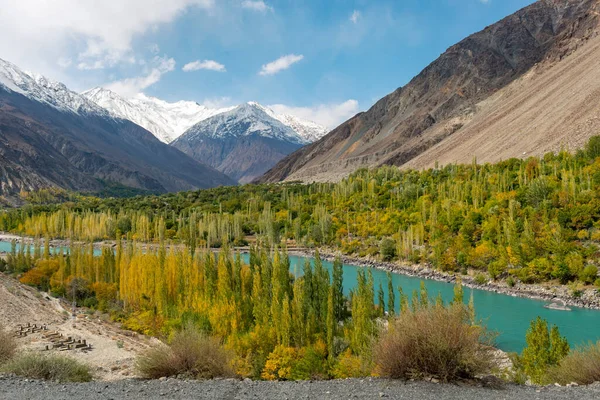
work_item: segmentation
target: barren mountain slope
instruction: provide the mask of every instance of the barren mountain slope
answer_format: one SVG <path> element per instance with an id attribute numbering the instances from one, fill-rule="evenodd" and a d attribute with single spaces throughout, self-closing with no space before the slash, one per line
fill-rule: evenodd
<path id="1" fill-rule="evenodd" d="M 408 162 L 405 166 L 416 168 L 432 167 L 437 160 L 440 164 L 457 163 L 469 163 L 475 157 L 478 162 L 494 162 L 514 157 L 540 156 L 547 152 L 568 149 L 572 150 L 583 146 L 591 136 L 600 134 L 600 36 L 593 39 L 583 48 L 550 69 L 541 72 L 536 68 L 524 76 L 479 105 L 479 110 L 468 124 L 453 135 Z"/>
<path id="2" fill-rule="evenodd" d="M 401 166 L 441 141 L 458 133 L 481 109 L 481 103 L 529 72 L 535 67 L 538 74 L 548 71 L 558 60 L 570 58 L 592 38 L 598 34 L 600 0 L 541 0 L 465 39 L 449 49 L 408 84 L 382 99 L 369 110 L 354 117 L 317 142 L 288 156 L 260 179 L 263 183 L 285 180 L 336 180 L 361 167 L 388 164 Z M 513 155 L 523 154 L 517 147 Z M 507 134 L 519 136 L 521 131 Z"/>

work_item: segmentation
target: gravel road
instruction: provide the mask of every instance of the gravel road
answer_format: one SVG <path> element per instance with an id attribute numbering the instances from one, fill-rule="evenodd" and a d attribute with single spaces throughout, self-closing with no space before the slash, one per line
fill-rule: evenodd
<path id="1" fill-rule="evenodd" d="M 596 400 L 600 398 L 600 384 L 584 387 L 547 387 L 543 388 L 523 387 L 508 385 L 501 389 L 422 382 L 403 382 L 378 379 L 358 379 L 312 382 L 255 382 L 235 380 L 216 380 L 204 382 L 183 381 L 171 379 L 150 381 L 130 380 L 111 382 L 94 382 L 82 384 L 62 384 L 28 380 L 11 377 L 0 377 L 0 399 L 27 400 L 121 399 L 136 400 L 167 399 L 287 399 L 374 399 L 378 398 L 426 400 L 430 399 L 475 400 L 492 399 L 505 400 L 520 399 L 535 400 L 542 399 L 546 400 L 561 399 Z"/>

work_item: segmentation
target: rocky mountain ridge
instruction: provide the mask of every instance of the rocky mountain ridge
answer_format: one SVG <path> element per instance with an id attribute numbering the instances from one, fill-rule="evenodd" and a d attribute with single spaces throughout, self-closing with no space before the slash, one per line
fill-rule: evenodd
<path id="1" fill-rule="evenodd" d="M 493 96 L 526 77 L 532 70 L 539 76 L 576 54 L 598 35 L 599 0 L 540 0 L 452 46 L 406 85 L 378 101 L 371 109 L 352 118 L 318 141 L 297 151 L 284 159 L 262 177 L 259 182 L 275 182 L 285 180 L 337 180 L 362 167 L 374 167 L 385 164 L 416 167 L 429 167 L 434 163 L 431 157 L 425 156 L 430 149 L 449 140 L 458 133 L 466 130 L 467 126 Z M 524 121 L 522 127 L 514 127 L 510 134 L 516 143 L 523 138 L 523 132 L 535 128 Z M 569 125 L 575 122 L 565 115 L 560 119 L 563 140 L 569 140 Z M 485 138 L 481 138 L 473 149 L 480 148 L 486 141 L 505 134 L 499 126 Z M 503 157 L 523 157 L 523 149 L 517 145 L 502 153 Z M 541 153 L 555 147 L 557 138 L 553 138 L 552 148 L 537 140 L 534 150 Z M 455 146 L 444 146 L 445 160 L 453 160 Z M 559 98 L 552 105 L 556 114 L 563 113 Z M 525 109 L 513 109 L 512 118 L 526 113 Z M 463 161 L 470 151 L 465 148 L 457 160 Z M 592 86 L 584 94 L 590 97 L 597 86 Z M 570 79 L 586 80 L 587 76 L 574 76 Z M 423 163 L 409 163 L 419 156 Z M 495 110 L 489 109 L 491 119 Z"/>
<path id="2" fill-rule="evenodd" d="M 174 147 L 243 183 L 248 182 L 260 176 L 282 158 L 306 144 L 308 142 L 291 128 L 277 119 L 263 107 L 256 103 L 247 103 L 239 106 L 232 110 L 222 113 L 200 122 L 192 127 L 172 143 Z"/>
<path id="3" fill-rule="evenodd" d="M 150 132 L 127 120 L 119 118 L 85 97 L 71 91 L 63 84 L 23 71 L 13 64 L 0 59 L 0 170 L 0 195 L 10 197 L 20 192 L 50 187 L 59 187 L 72 190 L 94 191 L 103 188 L 102 181 L 115 182 L 128 187 L 158 192 L 176 191 L 235 184 L 235 182 L 223 174 L 192 159 L 174 148 L 160 142 Z"/>

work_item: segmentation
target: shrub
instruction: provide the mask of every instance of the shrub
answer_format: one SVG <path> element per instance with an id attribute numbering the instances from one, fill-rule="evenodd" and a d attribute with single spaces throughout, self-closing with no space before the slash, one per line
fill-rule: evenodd
<path id="1" fill-rule="evenodd" d="M 332 370 L 332 374 L 335 379 L 357 378 L 364 377 L 371 375 L 371 363 L 356 355 L 353 355 L 350 349 L 348 349 L 343 353 L 341 354 Z"/>
<path id="2" fill-rule="evenodd" d="M 488 372 L 492 366 L 492 358 L 491 337 L 483 327 L 470 324 L 471 316 L 467 306 L 458 303 L 447 307 L 437 304 L 419 308 L 415 310 L 406 310 L 391 324 L 388 332 L 382 336 L 375 350 L 375 360 L 378 371 L 382 376 L 397 379 L 421 378 L 431 376 L 446 382 L 469 378 Z"/>
<path id="3" fill-rule="evenodd" d="M 25 353 L 9 361 L 4 368 L 6 371 L 27 378 L 49 380 L 61 382 L 87 382 L 92 380 L 92 375 L 88 366 L 74 359 L 63 356 L 51 354 L 35 353 Z"/>
<path id="4" fill-rule="evenodd" d="M 506 282 L 508 286 L 508 287 L 512 288 L 514 287 L 516 283 L 513 277 L 508 277 L 507 281 Z"/>
<path id="5" fill-rule="evenodd" d="M 565 385 L 574 382 L 583 385 L 591 384 L 600 380 L 600 341 L 595 344 L 591 344 L 582 348 L 578 349 L 562 359 L 559 365 L 549 369 L 547 376 L 545 380 L 549 382 L 554 382 Z"/>
<path id="6" fill-rule="evenodd" d="M 478 285 L 485 285 L 487 282 L 487 278 L 482 274 L 477 274 L 474 278 L 474 282 Z"/>
<path id="7" fill-rule="evenodd" d="M 293 368 L 292 373 L 293 379 L 298 380 L 324 380 L 329 378 L 329 364 L 327 360 L 327 347 L 323 341 L 318 341 L 314 345 L 303 348 L 299 351 L 298 355 L 299 357 Z"/>
<path id="8" fill-rule="evenodd" d="M 381 256 L 384 261 L 391 261 L 396 255 L 396 245 L 394 240 L 389 238 L 384 238 L 381 242 L 379 251 Z"/>
<path id="9" fill-rule="evenodd" d="M 0 324 L 0 366 L 13 358 L 16 352 L 17 345 L 16 341 L 12 335 L 4 329 L 5 328 Z"/>
<path id="10" fill-rule="evenodd" d="M 231 365 L 231 354 L 223 348 L 219 340 L 191 328 L 186 328 L 176 333 L 169 345 L 163 344 L 147 350 L 138 357 L 136 366 L 141 375 L 146 378 L 155 379 L 163 377 L 180 376 L 199 379 L 210 379 L 218 377 L 234 376 Z"/>
<path id="11" fill-rule="evenodd" d="M 545 374 L 548 368 L 559 365 L 561 361 L 569 352 L 569 346 L 566 338 L 561 336 L 557 326 L 552 326 L 550 329 L 546 320 L 539 317 L 532 321 L 529 329 L 526 335 L 526 346 L 522 353 L 521 362 L 524 371 L 531 379 L 533 383 L 540 384 L 544 383 Z"/>
<path id="12" fill-rule="evenodd" d="M 590 284 L 594 282 L 598 277 L 598 269 L 597 267 L 592 265 L 587 265 L 579 275 L 579 278 L 582 282 Z"/>
<path id="13" fill-rule="evenodd" d="M 293 378 L 292 371 L 297 361 L 298 356 L 295 348 L 278 345 L 268 357 L 263 371 L 261 377 L 266 380 L 292 380 Z"/>

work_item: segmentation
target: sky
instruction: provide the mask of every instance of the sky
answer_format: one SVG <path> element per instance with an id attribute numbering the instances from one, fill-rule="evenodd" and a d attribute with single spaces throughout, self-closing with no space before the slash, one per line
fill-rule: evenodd
<path id="1" fill-rule="evenodd" d="M 252 100 L 332 128 L 359 112 L 366 110 L 382 97 L 408 82 L 451 45 L 533 2 L 529 0 L 0 0 L 0 57 L 23 68 L 62 82 L 73 90 L 81 91 L 98 86 L 107 87 L 127 97 L 142 93 L 169 101 L 192 100 L 210 107 L 226 107 Z"/>

